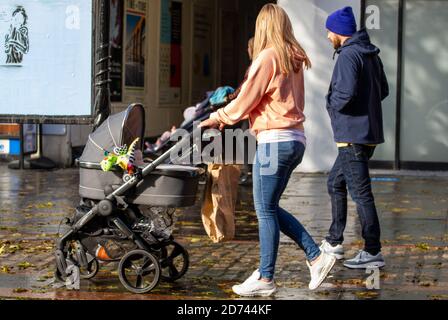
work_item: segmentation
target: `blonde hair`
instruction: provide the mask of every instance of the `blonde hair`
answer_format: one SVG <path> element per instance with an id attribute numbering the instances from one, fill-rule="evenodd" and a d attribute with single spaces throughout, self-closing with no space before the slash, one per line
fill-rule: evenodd
<path id="1" fill-rule="evenodd" d="M 311 62 L 305 51 L 294 36 L 294 34 L 291 22 L 286 12 L 278 5 L 269 3 L 263 6 L 256 20 L 256 27 L 254 41 L 254 48 L 253 57 L 255 58 L 259 55 L 261 51 L 270 46 L 274 48 L 280 61 L 281 72 L 287 74 L 292 71 L 297 72 L 302 66 L 296 64 L 294 57 L 297 56 L 300 58 L 307 69 L 311 68 Z"/>
<path id="2" fill-rule="evenodd" d="M 248 41 L 248 51 L 250 60 L 254 59 L 253 58 L 254 46 L 254 37 L 251 37 Z"/>

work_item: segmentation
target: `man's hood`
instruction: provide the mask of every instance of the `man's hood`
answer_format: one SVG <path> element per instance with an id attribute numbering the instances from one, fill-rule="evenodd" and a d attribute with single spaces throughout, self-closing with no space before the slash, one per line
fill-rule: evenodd
<path id="1" fill-rule="evenodd" d="M 366 30 L 367 29 L 362 29 L 357 32 L 340 47 L 337 51 L 338 54 L 346 48 L 350 47 L 361 53 L 369 55 L 376 55 L 380 53 L 380 49 L 371 43 L 370 38 Z"/>

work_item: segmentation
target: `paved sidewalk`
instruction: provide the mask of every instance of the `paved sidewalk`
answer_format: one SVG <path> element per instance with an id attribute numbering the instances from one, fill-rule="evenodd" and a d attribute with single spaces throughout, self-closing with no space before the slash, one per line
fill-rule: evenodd
<path id="1" fill-rule="evenodd" d="M 69 291 L 63 288 L 57 289 L 53 287 L 53 258 L 54 244 L 61 219 L 72 215 L 78 200 L 78 170 L 70 169 L 50 171 L 12 171 L 0 164 L 0 299 L 236 299 L 230 289 L 232 285 L 245 279 L 258 265 L 258 243 L 257 222 L 252 203 L 251 187 L 240 187 L 236 216 L 237 238 L 229 243 L 213 244 L 205 235 L 200 216 L 200 197 L 195 207 L 177 211 L 179 220 L 174 234 L 177 241 L 186 246 L 190 254 L 190 269 L 184 277 L 173 284 L 161 282 L 159 286 L 149 294 L 141 295 L 130 294 L 121 286 L 113 264 L 105 265 L 93 281 L 82 281 L 81 291 Z M 443 175 L 388 175 L 392 172 L 375 172 L 373 185 L 382 227 L 383 251 L 388 265 L 380 271 L 380 290 L 367 290 L 364 280 L 369 276 L 362 270 L 348 270 L 338 263 L 330 276 L 320 289 L 312 292 L 307 289 L 309 275 L 302 251 L 286 237 L 282 236 L 276 275 L 279 291 L 274 299 L 448 299 L 448 177 Z M 294 174 L 282 199 L 281 205 L 295 215 L 305 225 L 318 243 L 323 239 L 330 223 L 330 203 L 326 190 L 326 174 Z M 345 235 L 347 256 L 354 255 L 362 246 L 359 224 L 354 205 L 350 201 L 348 223 Z"/>

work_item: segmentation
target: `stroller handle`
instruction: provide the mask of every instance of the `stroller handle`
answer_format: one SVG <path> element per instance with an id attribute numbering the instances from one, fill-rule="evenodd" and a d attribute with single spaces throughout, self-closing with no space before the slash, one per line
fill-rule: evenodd
<path id="1" fill-rule="evenodd" d="M 145 167 L 144 167 L 142 171 L 142 175 L 145 176 L 147 175 L 154 170 L 160 165 L 164 163 L 169 158 L 172 153 L 176 153 L 180 151 L 185 146 L 190 144 L 190 138 L 193 137 L 197 136 L 201 136 L 204 129 L 204 128 L 199 127 L 194 129 L 194 130 L 183 137 L 182 140 L 177 143 L 169 149 L 159 157 Z"/>

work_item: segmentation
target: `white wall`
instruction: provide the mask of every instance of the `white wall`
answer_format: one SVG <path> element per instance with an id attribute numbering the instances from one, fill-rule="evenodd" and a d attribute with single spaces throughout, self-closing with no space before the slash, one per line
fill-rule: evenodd
<path id="1" fill-rule="evenodd" d="M 329 118 L 326 109 L 325 97 L 327 93 L 334 65 L 332 58 L 334 51 L 332 45 L 328 40 L 325 25 L 328 15 L 336 10 L 348 5 L 353 7 L 355 14 L 358 18 L 358 29 L 360 18 L 360 0 L 278 0 L 278 4 L 286 10 L 292 22 L 296 37 L 307 52 L 313 62 L 313 68 L 305 73 L 305 81 L 306 99 L 305 112 L 307 119 L 305 126 L 308 144 L 304 159 L 298 170 L 305 172 L 329 171 L 337 155 L 337 149 L 333 139 L 333 135 Z"/>

